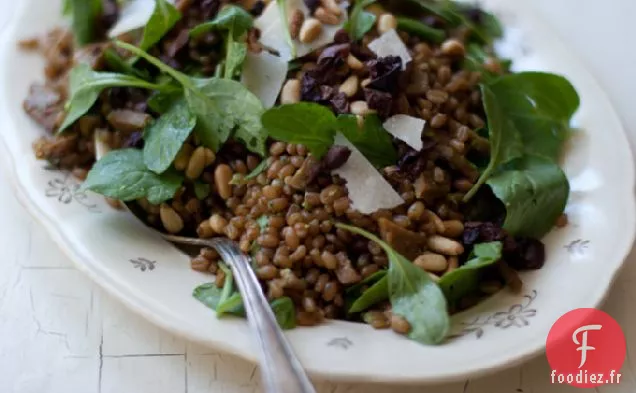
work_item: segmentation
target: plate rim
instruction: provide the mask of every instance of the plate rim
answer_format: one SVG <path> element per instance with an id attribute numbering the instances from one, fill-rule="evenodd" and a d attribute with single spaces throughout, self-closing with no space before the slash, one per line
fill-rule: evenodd
<path id="1" fill-rule="evenodd" d="M 162 314 L 148 308 L 144 300 L 122 285 L 117 286 L 111 278 L 104 280 L 98 269 L 82 262 L 82 252 L 69 240 L 64 237 L 51 216 L 46 213 L 31 197 L 21 181 L 17 167 L 20 161 L 10 150 L 4 131 L 0 136 L 0 149 L 3 154 L 4 165 L 0 165 L 18 201 L 38 223 L 42 225 L 54 242 L 71 260 L 76 268 L 134 312 L 142 316 L 156 325 L 187 339 L 217 350 L 232 354 L 255 363 L 258 358 L 256 353 L 244 353 L 220 340 L 212 342 L 191 329 L 184 329 L 168 314 Z M 371 375 L 315 372 L 309 371 L 315 378 L 341 382 L 359 382 L 364 380 L 377 383 L 410 384 L 428 384 L 448 382 L 496 373 L 501 370 L 515 366 L 535 357 L 545 351 L 545 340 L 529 336 L 528 340 L 534 340 L 534 345 L 529 345 L 525 351 L 504 359 L 497 358 L 498 362 L 477 365 L 460 373 L 447 373 L 436 377 L 400 376 L 375 378 Z M 600 286 L 594 293 L 595 303 L 588 306 L 597 308 L 604 303 L 617 278 L 622 270 L 633 247 L 636 236 L 636 219 L 626 233 L 624 243 L 616 254 L 621 260 L 607 277 L 607 285 Z M 633 165 L 634 156 L 628 132 L 621 117 L 606 92 L 582 62 L 579 69 L 602 95 L 598 99 L 605 102 L 620 129 L 621 144 L 626 146 L 624 153 Z M 11 44 L 14 43 L 17 24 L 32 1 L 36 0 L 20 2 L 14 15 L 5 27 L 6 32 L 0 41 L 0 65 L 4 64 L 9 53 Z M 630 205 L 624 207 L 628 215 L 633 216 L 636 209 L 636 201 L 634 165 L 627 167 L 628 180 L 621 188 L 629 193 L 625 197 Z M 13 120 L 7 109 L 8 105 L 5 101 L 6 94 L 1 94 L 0 99 L 0 112 L 10 118 L 9 125 L 15 125 Z M 532 6 L 523 6 L 528 18 L 540 20 Z M 3 85 L 8 73 L 4 72 L 0 74 L 0 85 Z M 578 61 L 579 56 L 568 49 L 569 57 Z M 557 36 L 558 46 L 565 46 L 561 38 Z M 522 8 L 524 1 L 517 1 Z M 6 128 L 14 130 L 15 126 Z"/>

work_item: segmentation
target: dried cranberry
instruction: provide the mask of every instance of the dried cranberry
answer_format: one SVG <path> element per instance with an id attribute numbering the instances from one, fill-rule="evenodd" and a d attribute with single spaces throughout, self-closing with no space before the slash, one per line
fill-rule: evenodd
<path id="1" fill-rule="evenodd" d="M 324 168 L 327 170 L 334 170 L 339 168 L 346 163 L 349 158 L 351 154 L 351 150 L 345 146 L 334 145 L 330 148 L 325 156 L 324 155 L 323 162 Z"/>
<path id="2" fill-rule="evenodd" d="M 320 66 L 324 66 L 328 65 L 334 67 L 339 66 L 345 62 L 350 53 L 350 44 L 346 43 L 331 45 L 323 50 L 316 63 Z"/>
<path id="3" fill-rule="evenodd" d="M 386 92 L 373 89 L 365 88 L 364 91 L 364 96 L 367 103 L 370 109 L 376 110 L 378 114 L 381 118 L 385 118 L 389 116 L 392 106 L 392 95 Z"/>
<path id="4" fill-rule="evenodd" d="M 386 92 L 390 92 L 395 90 L 398 84 L 398 80 L 402 69 L 402 61 L 400 57 L 392 56 L 388 56 L 368 61 L 366 65 L 369 70 L 371 82 L 368 87 Z"/>

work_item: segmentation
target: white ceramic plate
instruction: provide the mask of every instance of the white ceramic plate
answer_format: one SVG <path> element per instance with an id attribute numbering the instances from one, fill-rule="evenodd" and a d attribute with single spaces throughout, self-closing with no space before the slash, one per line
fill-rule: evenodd
<path id="1" fill-rule="evenodd" d="M 542 352 L 547 334 L 554 321 L 565 312 L 580 307 L 595 307 L 601 303 L 631 247 L 635 229 L 633 162 L 622 126 L 602 90 L 548 27 L 534 17 L 528 1 L 490 0 L 486 5 L 501 14 L 509 28 L 512 52 L 517 69 L 546 70 L 562 73 L 574 83 L 582 98 L 582 106 L 575 123 L 581 130 L 571 139 L 564 168 L 571 182 L 571 197 L 567 210 L 571 224 L 566 228 L 555 231 L 546 237 L 548 260 L 543 270 L 522 275 L 526 285 L 524 297 L 502 292 L 475 308 L 454 317 L 453 332 L 459 336 L 440 346 L 432 347 L 419 345 L 388 331 L 376 331 L 364 325 L 332 321 L 317 328 L 301 328 L 287 333 L 300 357 L 311 375 L 333 379 L 396 382 L 439 382 L 469 377 L 514 365 Z M 42 75 L 42 60 L 36 56 L 18 52 L 15 40 L 42 33 L 60 23 L 60 0 L 23 0 L 19 14 L 9 28 L 0 51 L 0 118 L 2 122 L 2 155 L 8 160 L 9 177 L 21 201 L 76 264 L 99 284 L 134 310 L 162 327 L 203 344 L 253 360 L 257 355 L 245 322 L 239 319 L 217 320 L 214 314 L 191 297 L 192 289 L 210 278 L 190 270 L 188 258 L 159 238 L 134 218 L 109 208 L 99 196 L 79 193 L 77 183 L 66 174 L 45 170 L 45 163 L 35 161 L 30 144 L 42 131 L 23 113 L 21 105 L 31 83 Z"/>

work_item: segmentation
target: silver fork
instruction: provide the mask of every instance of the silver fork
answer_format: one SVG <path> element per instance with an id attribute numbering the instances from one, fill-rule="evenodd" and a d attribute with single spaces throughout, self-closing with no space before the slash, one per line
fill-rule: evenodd
<path id="1" fill-rule="evenodd" d="M 250 258 L 240 250 L 235 242 L 224 238 L 204 239 L 175 236 L 160 233 L 165 240 L 178 244 L 214 248 L 232 270 L 245 306 L 248 323 L 258 343 L 260 354 L 260 366 L 266 393 L 315 393 L 316 391 L 277 322 L 269 304 L 262 291 L 256 275 L 250 266 Z M 98 132 L 95 132 L 95 146 L 96 158 L 99 159 L 108 152 L 108 148 L 102 141 Z M 130 211 L 125 204 L 121 203 L 123 208 Z"/>

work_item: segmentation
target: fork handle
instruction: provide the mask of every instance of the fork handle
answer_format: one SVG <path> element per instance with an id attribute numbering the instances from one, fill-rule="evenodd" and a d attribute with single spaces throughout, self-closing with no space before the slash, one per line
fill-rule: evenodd
<path id="1" fill-rule="evenodd" d="M 239 289 L 244 301 L 248 322 L 254 335 L 257 339 L 260 350 L 260 365 L 266 393 L 315 393 L 316 391 L 279 326 L 270 306 L 263 293 L 257 278 L 250 266 L 250 259 L 233 242 L 227 241 L 214 242 L 214 247 L 219 253 L 223 260 L 231 266 Z"/>

